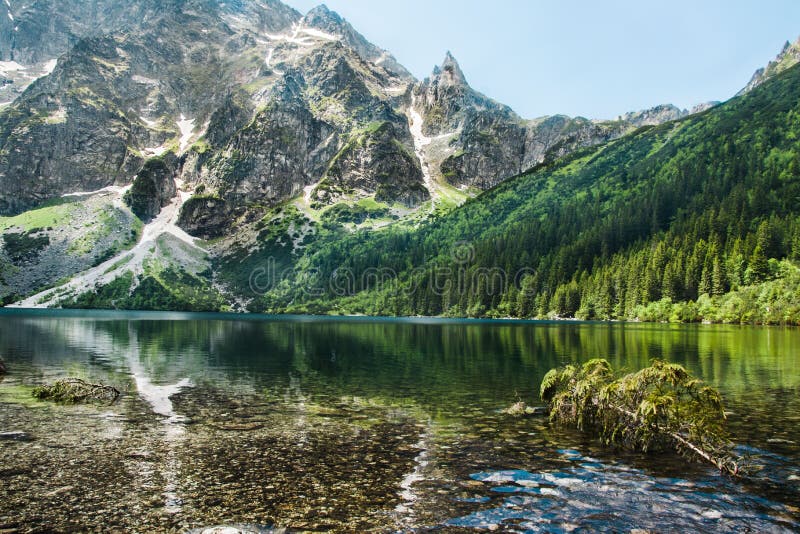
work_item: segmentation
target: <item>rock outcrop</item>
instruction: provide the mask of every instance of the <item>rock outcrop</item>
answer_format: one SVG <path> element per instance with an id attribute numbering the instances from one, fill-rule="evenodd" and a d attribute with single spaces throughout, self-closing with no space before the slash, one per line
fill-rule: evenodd
<path id="1" fill-rule="evenodd" d="M 392 204 L 396 202 L 409 207 L 415 207 L 430 198 L 430 192 L 426 189 L 420 164 L 411 147 L 399 140 L 402 136 L 396 131 L 397 127 L 389 121 L 372 123 L 367 129 L 354 135 L 332 161 L 323 179 L 312 193 L 312 198 L 324 204 L 330 204 L 341 198 L 354 194 L 373 195 L 376 201 Z"/>
<path id="2" fill-rule="evenodd" d="M 162 207 L 166 206 L 174 198 L 177 193 L 175 178 L 177 167 L 177 159 L 173 153 L 169 152 L 165 156 L 152 158 L 146 162 L 135 178 L 131 187 L 124 195 L 124 200 L 136 216 L 146 222 L 158 215 Z"/>

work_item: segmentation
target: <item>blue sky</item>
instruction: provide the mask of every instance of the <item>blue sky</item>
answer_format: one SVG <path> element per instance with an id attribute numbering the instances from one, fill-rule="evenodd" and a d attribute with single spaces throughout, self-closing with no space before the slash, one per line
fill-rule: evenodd
<path id="1" fill-rule="evenodd" d="M 326 5 L 350 21 L 369 40 L 393 53 L 419 79 L 428 75 L 434 65 L 441 62 L 448 48 L 455 55 L 471 85 L 489 96 L 510 106 L 526 118 L 559 113 L 596 118 L 613 118 L 626 111 L 648 108 L 665 102 L 684 107 L 711 100 L 726 100 L 746 84 L 755 69 L 765 64 L 777 54 L 785 41 L 800 37 L 800 0 L 459 0 L 325 0 Z M 284 0 L 304 14 L 321 0 Z"/>

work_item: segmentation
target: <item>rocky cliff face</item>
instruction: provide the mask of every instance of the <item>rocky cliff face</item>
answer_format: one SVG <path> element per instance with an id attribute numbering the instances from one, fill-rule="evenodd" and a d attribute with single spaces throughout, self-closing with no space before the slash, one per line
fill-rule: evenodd
<path id="1" fill-rule="evenodd" d="M 634 127 L 638 127 L 650 125 L 656 125 L 673 120 L 677 120 L 686 116 L 690 113 L 673 105 L 668 105 L 661 105 L 645 110 L 627 113 L 621 116 L 619 120 L 629 123 Z"/>
<path id="2" fill-rule="evenodd" d="M 215 195 L 214 209 L 231 217 L 237 217 L 299 195 L 304 188 L 322 182 L 335 185 L 335 190 L 353 192 L 348 198 L 370 197 L 416 205 L 425 197 L 418 163 L 410 150 L 413 145 L 406 118 L 399 109 L 409 83 L 406 71 L 385 66 L 386 58 L 373 47 L 347 45 L 348 39 L 358 44 L 364 40 L 348 24 L 327 10 L 318 8 L 297 23 L 285 34 L 269 36 L 265 67 L 250 85 L 249 104 L 226 103 L 210 118 L 207 137 L 208 149 L 201 158 L 190 155 L 191 172 L 182 174 L 192 187 L 202 186 L 202 196 Z M 379 141 L 366 143 L 370 154 L 358 156 L 350 153 L 353 140 L 376 124 L 384 124 Z M 204 234 L 217 232 L 214 228 L 203 228 L 198 218 L 187 214 L 180 219 L 185 227 Z M 366 174 L 349 164 L 343 164 L 351 157 L 367 157 L 373 169 Z M 317 203 L 330 204 L 342 199 L 340 194 L 324 194 L 313 199 Z M 255 110 L 245 125 L 243 119 L 248 108 Z M 219 216 L 207 220 L 217 227 Z M 349 155 L 344 159 L 340 158 L 342 151 Z"/>
<path id="3" fill-rule="evenodd" d="M 425 186 L 420 164 L 413 151 L 408 138 L 405 144 L 399 140 L 405 136 L 390 121 L 372 123 L 369 127 L 353 136 L 332 161 L 323 179 L 312 193 L 312 198 L 324 204 L 330 204 L 342 198 L 350 198 L 354 195 L 365 196 L 374 196 L 375 200 L 389 204 L 400 203 L 408 207 L 415 207 L 431 197 Z"/>
<path id="4" fill-rule="evenodd" d="M 414 91 L 414 105 L 424 118 L 423 133 L 433 137 L 450 137 L 447 147 L 432 142 L 428 151 L 430 158 L 442 162 L 432 169 L 434 178 L 462 188 L 487 189 L 544 161 L 566 155 L 577 149 L 601 143 L 620 136 L 640 125 L 635 119 L 641 120 L 645 113 L 614 121 L 592 121 L 578 117 L 555 116 L 525 121 L 508 108 L 479 93 L 470 87 L 463 72 L 454 57 L 448 52 L 441 66 L 435 68 L 431 76 L 418 85 Z M 675 114 L 649 113 L 646 122 L 653 124 L 676 118 Z"/>
<path id="5" fill-rule="evenodd" d="M 216 2 L 187 2 L 160 3 L 158 13 L 146 21 L 147 32 L 132 31 L 79 40 L 58 62 L 51 74 L 38 80 L 0 115 L 0 213 L 14 213 L 34 206 L 45 199 L 76 190 L 89 190 L 130 183 L 148 157 L 160 155 L 170 150 L 182 153 L 202 132 L 203 125 L 237 88 L 258 75 L 263 63 L 264 48 L 252 35 L 257 31 L 282 29 L 299 15 L 278 3 L 245 2 L 237 12 Z M 249 11 L 273 4 L 278 7 L 271 17 L 249 17 Z"/>
<path id="6" fill-rule="evenodd" d="M 135 178 L 130 188 L 125 194 L 123 198 L 126 204 L 130 207 L 132 212 L 143 221 L 148 222 L 160 213 L 162 207 L 167 206 L 177 193 L 175 181 L 175 175 L 177 167 L 177 159 L 173 153 L 169 152 L 165 156 L 151 158 L 146 162 Z"/>

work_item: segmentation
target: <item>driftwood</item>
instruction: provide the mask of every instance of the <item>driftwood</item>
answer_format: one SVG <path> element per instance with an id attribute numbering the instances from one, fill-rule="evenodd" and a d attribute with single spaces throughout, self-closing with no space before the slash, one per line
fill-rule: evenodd
<path id="1" fill-rule="evenodd" d="M 120 396 L 120 392 L 115 388 L 111 386 L 102 384 L 93 384 L 77 378 L 59 379 L 51 385 L 44 385 L 34 388 L 32 393 L 35 398 L 42 400 L 50 400 L 56 402 L 68 404 L 75 404 L 87 402 L 98 402 L 111 404 Z"/>
<path id="2" fill-rule="evenodd" d="M 740 467 L 732 452 L 732 446 L 725 431 L 725 415 L 720 394 L 716 389 L 704 385 L 681 366 L 657 361 L 649 368 L 617 378 L 607 360 L 594 359 L 580 366 L 568 366 L 550 371 L 543 379 L 540 390 L 541 397 L 549 405 L 551 421 L 598 433 L 605 444 L 646 452 L 653 451 L 673 450 L 686 456 L 713 464 L 722 472 L 735 476 L 740 474 Z"/>

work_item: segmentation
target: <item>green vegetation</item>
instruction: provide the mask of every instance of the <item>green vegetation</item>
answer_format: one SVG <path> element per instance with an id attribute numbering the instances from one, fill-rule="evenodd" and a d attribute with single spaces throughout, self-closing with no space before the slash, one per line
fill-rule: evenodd
<path id="1" fill-rule="evenodd" d="M 585 430 L 597 432 L 605 444 L 646 452 L 674 450 L 690 457 L 710 462 L 724 472 L 735 475 L 739 473 L 739 468 L 731 455 L 731 445 L 725 434 L 725 416 L 719 392 L 694 378 L 680 365 L 655 361 L 651 367 L 617 378 L 608 362 L 602 359 L 593 359 L 580 366 L 570 365 L 547 373 L 541 382 L 540 397 L 549 405 L 551 421 Z"/>
<path id="2" fill-rule="evenodd" d="M 387 217 L 390 212 L 389 208 L 374 201 L 370 202 L 360 202 L 352 205 L 345 203 L 339 203 L 328 209 L 321 216 L 321 221 L 336 224 L 352 223 L 361 224 L 370 219 L 379 219 Z"/>
<path id="3" fill-rule="evenodd" d="M 7 229 L 17 227 L 26 231 L 37 229 L 42 229 L 55 227 L 59 225 L 68 223 L 75 208 L 75 203 L 62 199 L 54 199 L 37 208 L 12 217 L 0 217 L 0 231 L 6 231 Z"/>
<path id="4" fill-rule="evenodd" d="M 193 275 L 171 266 L 156 274 L 148 274 L 136 277 L 129 271 L 105 285 L 84 293 L 59 304 L 63 307 L 81 309 L 126 309 L 149 310 L 168 310 L 194 312 L 213 312 L 226 310 L 224 300 L 211 286 L 210 272 Z"/>
<path id="5" fill-rule="evenodd" d="M 800 68 L 794 67 L 745 95 L 698 115 L 656 127 L 646 127 L 601 147 L 586 149 L 508 181 L 442 217 L 416 228 L 400 225 L 379 231 L 349 233 L 325 226 L 293 264 L 296 272 L 252 302 L 253 311 L 505 317 L 560 317 L 800 324 L 797 265 L 800 253 Z M 356 274 L 347 292 L 340 291 L 328 282 L 344 271 Z M 375 270 L 388 274 L 382 284 L 362 275 Z"/>

